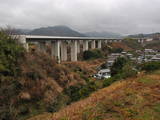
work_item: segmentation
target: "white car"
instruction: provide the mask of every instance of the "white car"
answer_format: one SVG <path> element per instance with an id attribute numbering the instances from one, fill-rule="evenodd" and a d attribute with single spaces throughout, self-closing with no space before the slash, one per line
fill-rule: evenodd
<path id="1" fill-rule="evenodd" d="M 105 74 L 101 76 L 103 77 L 101 78 L 107 79 L 111 77 L 111 75 L 109 74 Z"/>
<path id="2" fill-rule="evenodd" d="M 92 76 L 97 79 L 101 79 L 102 76 L 100 74 L 96 74 Z"/>

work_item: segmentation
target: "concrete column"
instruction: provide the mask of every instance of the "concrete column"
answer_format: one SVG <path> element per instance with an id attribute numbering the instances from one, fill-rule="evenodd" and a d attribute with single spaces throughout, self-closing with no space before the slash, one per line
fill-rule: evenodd
<path id="1" fill-rule="evenodd" d="M 77 41 L 77 53 L 80 53 L 80 41 Z"/>
<path id="2" fill-rule="evenodd" d="M 60 62 L 60 41 L 57 40 L 57 41 L 51 43 L 51 53 L 52 57 L 56 57 L 55 58 L 58 62 L 59 64 Z"/>
<path id="3" fill-rule="evenodd" d="M 77 41 L 75 40 L 71 42 L 71 61 L 77 61 Z"/>
<path id="4" fill-rule="evenodd" d="M 26 36 L 24 35 L 20 35 L 19 37 L 18 35 L 18 40 L 23 46 L 28 52 L 29 50 L 29 46 L 26 40 Z"/>
<path id="5" fill-rule="evenodd" d="M 88 40 L 83 40 L 83 51 L 87 51 L 88 49 Z"/>
<path id="6" fill-rule="evenodd" d="M 91 43 L 91 49 L 95 49 L 95 40 L 92 40 Z"/>
<path id="7" fill-rule="evenodd" d="M 123 40 L 119 39 L 118 42 L 121 42 Z"/>
<path id="8" fill-rule="evenodd" d="M 67 61 L 67 42 L 66 41 L 62 41 L 61 44 L 61 60 L 63 61 Z"/>
<path id="9" fill-rule="evenodd" d="M 102 45 L 100 44 L 102 44 L 100 39 L 99 41 L 98 39 L 98 48 L 101 48 Z"/>

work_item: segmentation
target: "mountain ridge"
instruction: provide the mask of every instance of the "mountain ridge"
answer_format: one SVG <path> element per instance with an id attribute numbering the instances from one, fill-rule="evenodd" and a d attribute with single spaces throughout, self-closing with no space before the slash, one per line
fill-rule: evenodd
<path id="1" fill-rule="evenodd" d="M 75 37 L 100 37 L 115 38 L 122 38 L 122 35 L 117 33 L 109 32 L 101 31 L 103 32 L 88 32 L 84 33 L 86 32 L 83 33 L 75 30 L 67 26 L 59 25 L 57 26 L 52 26 L 44 27 L 36 28 L 31 30 L 27 29 L 14 29 L 13 34 L 17 34 L 32 35 L 37 35 L 52 36 L 60 36 Z"/>
<path id="2" fill-rule="evenodd" d="M 85 35 L 83 35 L 83 34 L 76 31 L 66 26 L 52 26 L 54 27 L 48 26 L 50 27 L 43 27 L 35 29 L 29 32 L 28 34 L 33 35 L 40 35 L 55 36 L 68 36 L 66 37 L 70 36 L 71 38 L 71 36 L 76 37 L 85 37 Z"/>

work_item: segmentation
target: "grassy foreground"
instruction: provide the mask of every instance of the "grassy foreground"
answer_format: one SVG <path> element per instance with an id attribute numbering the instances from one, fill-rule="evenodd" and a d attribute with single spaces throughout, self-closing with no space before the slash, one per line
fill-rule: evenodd
<path id="1" fill-rule="evenodd" d="M 151 74 L 142 74 L 137 77 L 138 78 L 131 78 L 121 81 L 119 81 L 115 83 L 110 86 L 100 90 L 94 93 L 89 97 L 88 98 L 72 104 L 56 113 L 52 114 L 46 114 L 42 115 L 29 119 L 30 120 L 42 120 L 40 119 L 47 120 L 160 120 L 160 71 L 157 71 Z"/>

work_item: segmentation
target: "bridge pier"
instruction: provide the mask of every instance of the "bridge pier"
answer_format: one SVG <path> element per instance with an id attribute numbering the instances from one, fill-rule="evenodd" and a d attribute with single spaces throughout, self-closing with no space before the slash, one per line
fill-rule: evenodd
<path id="1" fill-rule="evenodd" d="M 102 44 L 101 40 L 98 40 L 98 47 L 100 50 L 102 45 L 100 44 Z"/>
<path id="2" fill-rule="evenodd" d="M 91 43 L 91 49 L 95 49 L 96 47 L 96 45 L 95 40 L 92 40 Z"/>
<path id="3" fill-rule="evenodd" d="M 106 41 L 105 39 L 105 43 L 108 43 L 107 39 Z"/>
<path id="4" fill-rule="evenodd" d="M 56 57 L 55 58 L 58 62 L 59 64 L 60 62 L 60 41 L 58 40 L 51 43 L 51 53 L 52 57 Z"/>
<path id="5" fill-rule="evenodd" d="M 77 41 L 77 53 L 80 53 L 81 48 L 80 50 L 81 44 L 81 42 L 79 41 Z"/>
<path id="6" fill-rule="evenodd" d="M 78 41 L 75 40 L 71 41 L 71 61 L 77 61 L 77 42 Z"/>
<path id="7" fill-rule="evenodd" d="M 67 61 L 67 41 L 62 41 L 61 44 L 61 60 L 63 61 Z"/>
<path id="8" fill-rule="evenodd" d="M 84 40 L 83 43 L 83 51 L 87 51 L 88 49 L 88 40 Z"/>
<path id="9" fill-rule="evenodd" d="M 24 35 L 20 35 L 19 37 L 18 35 L 18 40 L 26 50 L 27 51 L 29 51 L 29 46 L 26 40 L 26 36 Z"/>

